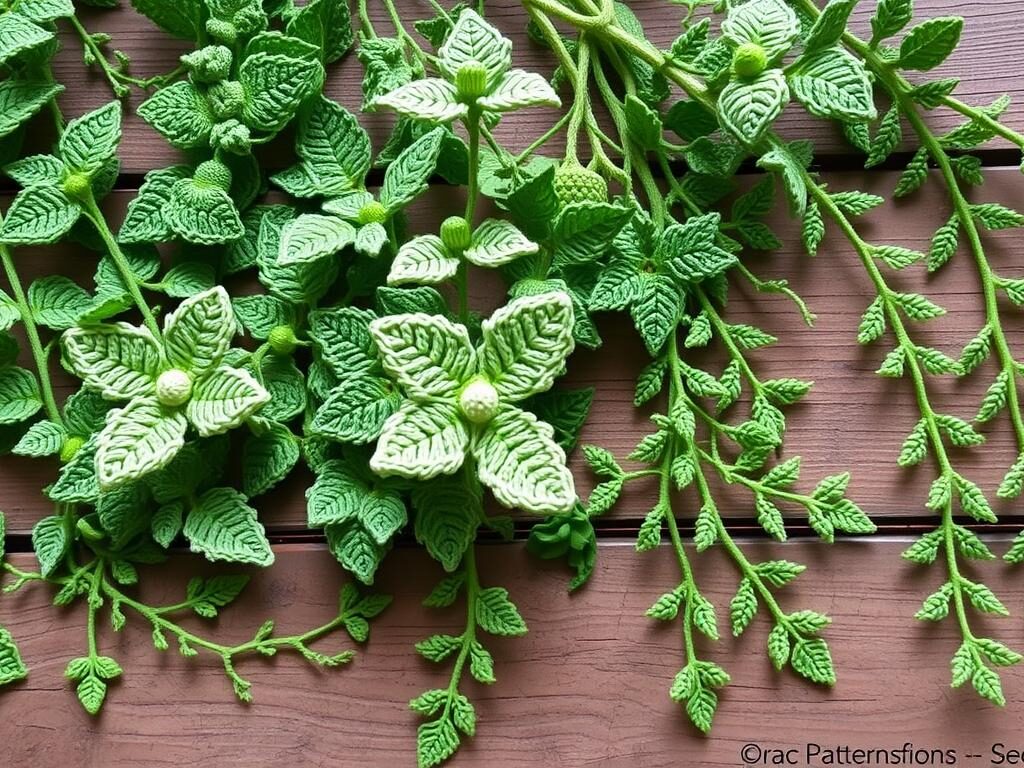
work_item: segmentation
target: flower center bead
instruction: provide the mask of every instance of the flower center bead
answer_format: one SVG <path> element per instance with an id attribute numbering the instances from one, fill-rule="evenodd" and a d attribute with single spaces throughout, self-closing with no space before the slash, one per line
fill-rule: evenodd
<path id="1" fill-rule="evenodd" d="M 156 395 L 158 400 L 162 405 L 174 407 L 182 405 L 188 401 L 192 393 L 192 380 L 188 373 L 179 369 L 171 369 L 160 374 L 156 383 Z"/>
<path id="2" fill-rule="evenodd" d="M 491 383 L 482 377 L 475 377 L 461 391 L 458 402 L 460 410 L 469 421 L 475 424 L 483 424 L 494 418 L 498 411 L 499 397 L 497 391 Z"/>
<path id="3" fill-rule="evenodd" d="M 456 85 L 459 98 L 464 101 L 471 102 L 487 93 L 487 70 L 483 64 L 474 60 L 470 60 L 461 65 L 456 74 Z"/>
<path id="4" fill-rule="evenodd" d="M 372 223 L 383 223 L 387 217 L 387 210 L 384 205 L 377 201 L 371 201 L 363 206 L 359 211 L 357 215 L 357 220 L 360 225 L 364 225 Z"/>
<path id="5" fill-rule="evenodd" d="M 460 253 L 471 245 L 472 235 L 470 227 L 466 219 L 458 216 L 446 218 L 440 227 L 440 237 L 445 247 L 451 252 Z"/>
<path id="6" fill-rule="evenodd" d="M 767 55 L 764 49 L 756 43 L 748 42 L 740 45 L 734 52 L 732 64 L 734 72 L 739 76 L 745 78 L 753 78 L 763 73 L 767 66 Z"/>

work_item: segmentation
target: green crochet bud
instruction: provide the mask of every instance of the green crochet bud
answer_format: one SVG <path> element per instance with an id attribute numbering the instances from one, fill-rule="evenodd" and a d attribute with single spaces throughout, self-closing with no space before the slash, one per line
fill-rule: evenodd
<path id="1" fill-rule="evenodd" d="M 467 102 L 472 102 L 487 93 L 488 70 L 479 61 L 471 60 L 461 65 L 456 74 L 456 86 L 460 100 Z"/>
<path id="2" fill-rule="evenodd" d="M 245 95 L 244 89 L 241 83 L 237 81 L 226 80 L 212 84 L 207 92 L 208 102 L 212 111 L 219 121 L 235 117 L 240 114 L 244 105 Z"/>
<path id="3" fill-rule="evenodd" d="M 210 45 L 188 54 L 182 56 L 181 60 L 193 80 L 200 83 L 214 83 L 226 79 L 230 73 L 232 62 L 232 53 L 230 49 L 222 45 Z"/>
<path id="4" fill-rule="evenodd" d="M 268 24 L 266 15 L 258 4 L 252 4 L 235 12 L 232 18 L 232 22 L 240 35 L 251 35 L 267 28 Z"/>
<path id="5" fill-rule="evenodd" d="M 160 374 L 156 383 L 156 398 L 163 405 L 171 407 L 181 406 L 188 401 L 192 393 L 192 380 L 188 373 L 179 369 L 170 369 Z"/>
<path id="6" fill-rule="evenodd" d="M 759 44 L 748 42 L 740 45 L 734 52 L 732 66 L 736 75 L 742 78 L 753 78 L 763 73 L 767 66 L 768 61 L 766 52 Z"/>
<path id="7" fill-rule="evenodd" d="M 227 191 L 231 188 L 232 176 L 228 167 L 218 160 L 209 160 L 203 162 L 197 167 L 193 177 L 194 182 L 201 187 L 215 187 Z"/>
<path id="8" fill-rule="evenodd" d="M 210 36 L 219 41 L 230 45 L 236 42 L 238 35 L 238 29 L 230 22 L 214 18 L 209 18 L 206 23 L 206 31 Z"/>
<path id="9" fill-rule="evenodd" d="M 232 118 L 223 122 L 215 124 L 211 130 L 210 141 L 211 148 L 220 149 L 226 152 L 237 155 L 246 155 L 250 153 L 252 144 L 250 131 L 248 127 L 236 119 Z"/>
<path id="10" fill-rule="evenodd" d="M 85 200 L 91 192 L 91 184 L 89 178 L 86 174 L 74 172 L 68 175 L 63 181 L 61 186 L 63 191 L 74 200 Z"/>
<path id="11" fill-rule="evenodd" d="M 562 205 L 586 201 L 607 202 L 608 196 L 608 188 L 607 183 L 601 175 L 574 162 L 566 161 L 555 172 L 553 182 L 555 191 Z"/>
<path id="12" fill-rule="evenodd" d="M 440 238 L 447 249 L 452 252 L 460 253 L 471 245 L 472 233 L 468 222 L 462 217 L 454 216 L 445 219 L 440 228 Z"/>
<path id="13" fill-rule="evenodd" d="M 469 421 L 475 424 L 486 424 L 498 414 L 499 397 L 496 389 L 487 379 L 481 376 L 475 376 L 465 385 L 460 393 L 458 402 L 460 410 Z"/>
<path id="14" fill-rule="evenodd" d="M 284 356 L 289 355 L 294 351 L 297 346 L 298 340 L 291 326 L 287 325 L 280 325 L 273 328 L 270 332 L 267 338 L 268 344 L 273 352 L 278 355 Z"/>
<path id="15" fill-rule="evenodd" d="M 357 220 L 360 225 L 372 223 L 383 223 L 387 218 L 387 209 L 379 202 L 374 200 L 368 203 L 361 208 L 357 215 Z"/>
<path id="16" fill-rule="evenodd" d="M 66 463 L 72 460 L 85 443 L 84 438 L 77 436 L 70 436 L 64 440 L 60 450 L 59 457 L 61 462 Z"/>

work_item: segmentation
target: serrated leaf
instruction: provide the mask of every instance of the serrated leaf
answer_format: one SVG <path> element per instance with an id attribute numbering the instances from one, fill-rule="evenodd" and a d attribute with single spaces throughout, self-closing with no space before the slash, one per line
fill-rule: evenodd
<path id="1" fill-rule="evenodd" d="M 722 90 L 718 102 L 720 117 L 726 129 L 748 146 L 758 143 L 781 113 L 789 100 L 789 90 L 784 75 L 778 70 L 771 69 L 748 81 L 732 81 Z"/>
<path id="2" fill-rule="evenodd" d="M 192 551 L 204 554 L 208 559 L 252 564 L 266 567 L 273 563 L 274 557 L 262 525 L 257 520 L 257 511 L 247 504 L 246 497 L 231 488 L 215 488 L 201 495 L 191 510 L 185 522 L 184 533 L 190 543 Z"/>
<path id="3" fill-rule="evenodd" d="M 867 121 L 876 118 L 872 87 L 863 64 L 851 54 L 838 47 L 807 53 L 801 58 L 788 80 L 794 96 L 813 114 L 820 117 L 851 121 Z"/>
<path id="4" fill-rule="evenodd" d="M 901 42 L 898 63 L 901 68 L 923 71 L 932 69 L 942 63 L 958 45 L 963 27 L 963 19 L 959 17 L 939 17 L 926 20 L 912 29 Z"/>
<path id="5" fill-rule="evenodd" d="M 509 599 L 507 590 L 499 587 L 490 587 L 482 590 L 478 593 L 475 608 L 476 621 L 482 629 L 492 634 L 506 636 L 519 636 L 527 633 L 527 627 L 514 604 Z"/>

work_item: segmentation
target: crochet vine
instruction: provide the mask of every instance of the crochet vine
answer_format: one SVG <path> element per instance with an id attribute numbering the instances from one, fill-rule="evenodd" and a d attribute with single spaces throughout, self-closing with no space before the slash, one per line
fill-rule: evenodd
<path id="1" fill-rule="evenodd" d="M 430 16 L 408 21 L 391 0 L 381 0 L 384 24 L 359 0 L 354 19 L 345 0 L 130 0 L 161 31 L 194 46 L 170 72 L 143 80 L 106 34 L 87 31 L 70 0 L 14 0 L 0 4 L 0 161 L 18 188 L 0 223 L 0 255 L 9 291 L 0 294 L 0 424 L 11 453 L 60 461 L 32 536 L 38 570 L 3 561 L 7 592 L 49 584 L 55 605 L 85 602 L 85 655 L 69 659 L 65 673 L 88 713 L 100 711 L 112 680 L 132 674 L 102 650 L 101 618 L 128 632 L 126 611 L 147 627 L 156 650 L 218 656 L 238 698 L 251 701 L 251 684 L 234 669 L 241 656 L 291 650 L 318 667 L 345 664 L 353 651 L 323 653 L 312 644 L 343 631 L 360 644 L 390 598 L 368 591 L 404 531 L 441 566 L 425 606 L 464 606 L 464 630 L 422 638 L 414 651 L 444 668 L 439 685 L 414 698 L 419 766 L 442 764 L 477 730 L 477 713 L 464 682 L 496 683 L 502 664 L 487 648 L 488 637 L 525 635 L 527 622 L 475 543 L 483 530 L 511 540 L 516 526 L 500 507 L 533 515 L 527 546 L 537 557 L 566 560 L 576 589 L 598 568 L 594 519 L 626 500 L 638 479 L 657 481 L 657 500 L 640 523 L 636 549 L 678 564 L 678 580 L 650 587 L 652 620 L 677 623 L 682 642 L 678 671 L 664 686 L 700 732 L 711 730 L 721 690 L 731 682 L 727 650 L 707 652 L 696 636 L 720 641 L 719 614 L 737 637 L 759 618 L 769 623 L 768 662 L 822 687 L 837 680 L 826 633 L 831 620 L 814 605 L 793 605 L 783 588 L 806 570 L 801 562 L 753 558 L 733 532 L 722 487 L 738 486 L 767 536 L 783 542 L 796 514 L 824 541 L 875 532 L 870 516 L 847 494 L 849 472 L 806 478 L 799 457 L 783 457 L 790 408 L 812 389 L 810 364 L 774 379 L 761 371 L 773 330 L 732 320 L 728 301 L 737 289 L 784 295 L 809 326 L 813 311 L 784 279 L 759 277 L 746 255 L 783 246 L 768 222 L 779 198 L 801 226 L 803 247 L 813 257 L 830 229 L 842 243 L 827 258 L 853 260 L 872 286 L 855 343 L 885 346 L 878 374 L 905 380 L 916 403 L 898 464 L 935 473 L 925 505 L 938 519 L 903 557 L 944 570 L 943 586 L 923 600 L 919 620 L 956 619 L 962 642 L 951 650 L 952 683 L 1004 704 L 998 668 L 1020 662 L 1020 653 L 972 630 L 972 610 L 1006 616 L 1008 609 L 984 583 L 965 576 L 963 562 L 996 556 L 958 512 L 981 524 L 997 522 L 984 490 L 958 466 L 964 450 L 984 451 L 986 424 L 1007 420 L 1019 453 L 996 492 L 1008 500 L 1024 493 L 1023 365 L 1003 326 L 1007 303 L 1024 306 L 1024 280 L 988 258 L 985 231 L 1024 226 L 1024 214 L 967 193 L 985 179 L 976 149 L 996 136 L 1024 150 L 1024 136 L 999 121 L 1009 101 L 977 107 L 956 98 L 957 80 L 924 76 L 956 50 L 964 23 L 957 17 L 915 19 L 912 0 L 873 1 L 869 39 L 856 36 L 848 23 L 858 0 L 682 0 L 679 36 L 664 50 L 648 41 L 641 18 L 619 0 L 521 0 L 529 37 L 550 52 L 553 77 L 513 67 L 512 42 L 488 20 L 484 4 L 431 5 Z M 178 604 L 149 605 L 134 590 L 171 558 L 194 570 L 181 545 L 211 561 L 271 568 L 275 554 L 259 517 L 260 497 L 291 478 L 301 463 L 316 477 L 306 490 L 307 520 L 348 575 L 335 616 L 300 634 L 280 636 L 269 619 L 238 646 L 207 639 L 180 623 L 182 613 L 212 618 L 242 593 L 248 574 L 195 575 Z M 910 197 L 927 183 L 943 187 L 950 207 L 926 254 L 864 236 L 856 218 L 887 201 L 857 189 L 831 189 L 814 170 L 814 146 L 775 132 L 784 109 L 836 124 L 872 168 L 910 139 L 914 150 L 891 196 Z M 568 466 L 595 393 L 559 384 L 576 348 L 596 349 L 605 323 L 631 324 L 650 361 L 636 374 L 635 405 L 649 415 L 651 428 L 627 457 L 587 444 L 581 454 L 599 482 L 583 501 Z M 893 270 L 941 270 L 953 257 L 969 260 L 981 285 L 984 324 L 954 351 L 919 342 L 916 327 L 945 313 L 935 300 L 893 288 Z M 129 93 L 139 97 L 138 117 L 180 154 L 180 163 L 148 171 L 119 223 L 102 203 L 118 181 L 121 123 Z M 61 28 L 110 89 L 112 100 L 66 122 L 51 64 Z M 97 266 L 91 287 L 57 274 L 24 281 L 26 248 L 72 242 L 93 254 Z M 976 412 L 946 412 L 934 399 L 934 377 L 981 377 L 995 373 Z M 736 590 L 728 605 L 716 607 L 697 579 L 696 560 L 718 545 L 736 570 Z M 337 62 L 349 55 L 362 66 L 362 103 L 338 104 L 326 91 Z M 412 227 L 407 212 L 441 183 L 458 189 L 462 201 L 429 225 Z M 552 118 L 545 131 L 505 147 L 495 126 L 539 106 Z M 0 627 L 0 686 L 30 674 L 11 633 Z M 508 298 L 497 308 L 470 302 L 484 270 L 497 271 Z M 375 151 L 358 111 L 390 121 L 390 136 Z M 38 127 L 52 132 L 52 152 L 30 155 L 22 140 Z M 962 124 L 942 134 L 930 128 L 929 112 L 941 109 L 962 115 Z M 266 161 L 261 146 L 291 140 L 292 159 Z M 76 383 L 62 403 L 54 381 L 63 374 Z M 1024 562 L 1024 532 L 1003 557 Z"/>

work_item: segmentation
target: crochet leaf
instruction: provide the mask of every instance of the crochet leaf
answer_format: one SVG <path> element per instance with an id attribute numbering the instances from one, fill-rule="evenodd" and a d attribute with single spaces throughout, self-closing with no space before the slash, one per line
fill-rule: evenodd
<path id="1" fill-rule="evenodd" d="M 167 359 L 171 365 L 196 375 L 200 375 L 216 367 L 228 349 L 237 329 L 234 313 L 227 291 L 220 285 L 182 302 L 177 309 L 165 318 L 163 333 Z"/>
<path id="2" fill-rule="evenodd" d="M 730 82 L 721 92 L 718 103 L 720 111 L 720 117 L 725 128 L 740 140 L 749 145 L 757 144 L 782 112 L 789 99 L 789 90 L 784 75 L 778 70 L 767 70 L 752 80 Z"/>
<path id="3" fill-rule="evenodd" d="M 9 631 L 0 626 L 0 687 L 26 678 L 29 671 L 22 661 L 17 647 Z"/>
<path id="4" fill-rule="evenodd" d="M 196 383 L 193 393 L 186 406 L 186 413 L 189 421 L 202 436 L 216 435 L 238 426 L 270 400 L 270 395 L 251 374 L 244 370 L 221 366 Z"/>
<path id="5" fill-rule="evenodd" d="M 437 123 L 449 123 L 457 119 L 465 117 L 468 112 L 468 107 L 459 101 L 456 87 L 449 82 L 436 78 L 426 78 L 408 83 L 377 98 L 374 103 L 376 107 L 383 106 L 392 109 L 401 115 Z"/>
<path id="6" fill-rule="evenodd" d="M 189 513 L 184 526 L 184 535 L 189 540 L 192 551 L 203 554 L 210 560 L 253 564 L 266 567 L 274 563 L 274 554 L 266 537 L 263 526 L 257 521 L 255 509 L 248 505 L 244 495 L 230 488 L 214 488 L 201 496 Z"/>
<path id="7" fill-rule="evenodd" d="M 496 499 L 503 505 L 539 514 L 569 513 L 577 500 L 571 472 L 564 466 L 565 454 L 553 439 L 553 429 L 532 414 L 508 405 L 491 421 L 474 446 L 474 455 L 477 460 L 480 480 L 492 490 Z"/>
<path id="8" fill-rule="evenodd" d="M 97 442 L 96 471 L 101 490 L 109 490 L 128 481 L 137 479 L 168 464 L 183 446 L 187 423 L 184 415 L 167 410 L 154 399 L 140 397 L 131 401 L 123 408 L 111 412 Z"/>
<path id="9" fill-rule="evenodd" d="M 38 412 L 43 405 L 35 376 L 27 370 L 13 366 L 8 366 L 0 369 L 0 425 L 13 424 L 26 420 Z"/>
<path id="10" fill-rule="evenodd" d="M 159 346 L 148 330 L 122 323 L 111 325 L 99 325 L 88 328 L 77 327 L 69 329 L 62 337 L 65 358 L 75 374 L 89 387 L 108 399 L 123 400 L 151 393 L 161 366 L 162 358 Z"/>
<path id="11" fill-rule="evenodd" d="M 302 192 L 301 197 L 316 195 L 335 195 L 362 185 L 370 166 L 371 152 L 369 137 L 352 114 L 336 103 L 320 95 L 301 113 L 296 140 L 296 151 L 302 162 L 297 167 L 306 178 L 306 186 L 300 190 L 286 180 L 297 177 L 277 174 L 272 179 L 291 193 Z"/>
<path id="12" fill-rule="evenodd" d="M 753 43 L 762 47 L 770 61 L 788 51 L 797 38 L 800 29 L 797 17 L 787 4 L 779 0 L 753 0 L 731 9 L 722 22 L 721 29 L 723 37 L 736 46 L 746 43 Z"/>
<path id="13" fill-rule="evenodd" d="M 303 214 L 286 225 L 282 233 L 279 263 L 284 266 L 312 262 L 335 254 L 354 242 L 356 235 L 356 230 L 351 224 L 335 217 L 316 214 Z"/>
<path id="14" fill-rule="evenodd" d="M 854 121 L 874 120 L 877 115 L 873 100 L 872 87 L 863 65 L 849 53 L 840 48 L 829 48 L 802 58 L 796 70 L 789 78 L 789 83 L 794 95 L 811 113 L 820 117 Z"/>
<path id="15" fill-rule="evenodd" d="M 468 62 L 477 62 L 483 65 L 487 72 L 489 84 L 493 85 L 511 66 L 512 54 L 512 43 L 471 9 L 464 9 L 460 14 L 446 42 L 438 51 L 440 68 L 447 77 L 454 80 L 460 67 Z"/>
<path id="16" fill-rule="evenodd" d="M 398 156 L 387 168 L 380 193 L 380 201 L 390 213 L 403 207 L 427 190 L 428 181 L 435 169 L 443 140 L 447 134 L 443 128 L 436 128 L 415 141 Z"/>
<path id="17" fill-rule="evenodd" d="M 142 118 L 167 139 L 172 146 L 182 149 L 192 149 L 205 146 L 209 141 L 214 124 L 216 120 L 203 94 L 190 81 L 179 81 L 161 89 L 139 106 L 137 112 Z"/>
<path id="18" fill-rule="evenodd" d="M 398 410 L 401 400 L 398 394 L 389 390 L 386 383 L 376 378 L 362 377 L 350 379 L 335 389 L 317 410 L 312 423 L 313 432 L 339 441 L 360 444 L 366 443 L 378 437 L 383 429 L 386 420 Z"/>
<path id="19" fill-rule="evenodd" d="M 421 480 L 425 480 L 444 474 L 451 474 L 462 465 L 469 440 L 467 429 L 458 416 L 455 406 L 445 403 L 418 403 L 407 401 L 385 422 L 370 464 L 371 470 L 383 476 L 394 475 Z"/>
<path id="20" fill-rule="evenodd" d="M 10 78 L 0 83 L 0 139 L 14 131 L 40 110 L 40 109 L 64 89 L 59 85 Z M 3 45 L 3 34 L 4 20 L 0 17 L 0 46 Z M 23 184 L 10 170 L 10 165 L 6 172 Z"/>
<path id="21" fill-rule="evenodd" d="M 481 267 L 493 268 L 507 264 L 523 256 L 531 255 L 538 252 L 539 246 L 531 241 L 510 222 L 497 219 L 487 219 L 479 225 L 473 233 L 471 245 L 463 253 L 467 261 Z"/>
<path id="22" fill-rule="evenodd" d="M 69 169 L 92 176 L 114 156 L 121 134 L 121 103 L 115 101 L 68 123 L 59 140 L 59 155 Z"/>
<path id="23" fill-rule="evenodd" d="M 517 299 L 497 311 L 482 324 L 482 342 L 479 352 L 482 372 L 488 377 L 500 395 L 512 401 L 520 400 L 550 388 L 555 378 L 561 371 L 563 363 L 574 348 L 572 333 L 573 323 L 573 307 L 569 296 L 564 293 L 549 293 Z"/>
<path id="24" fill-rule="evenodd" d="M 384 369 L 393 377 L 412 400 L 424 402 L 432 398 L 454 395 L 461 384 L 469 378 L 475 370 L 476 355 L 471 345 L 466 327 L 452 322 L 443 317 L 420 314 L 387 316 L 370 323 L 370 332 L 378 347 Z"/>
<path id="25" fill-rule="evenodd" d="M 275 133 L 291 120 L 302 101 L 320 84 L 323 74 L 322 68 L 319 62 L 288 57 L 279 54 L 257 53 L 246 58 L 239 69 L 239 80 L 245 92 L 245 100 L 241 117 L 250 126 L 262 131 Z"/>
<path id="26" fill-rule="evenodd" d="M 62 191 L 54 186 L 33 186 L 19 192 L 7 213 L 0 228 L 0 242 L 8 244 L 43 244 L 55 242 L 68 232 L 78 219 L 82 209 Z"/>
<path id="27" fill-rule="evenodd" d="M 479 98 L 477 102 L 481 107 L 496 112 L 504 112 L 534 106 L 548 106 L 557 107 L 561 105 L 561 101 L 551 86 L 540 74 L 514 69 L 504 74 L 488 94 Z"/>
<path id="28" fill-rule="evenodd" d="M 388 285 L 423 284 L 438 284 L 451 279 L 456 275 L 459 264 L 458 258 L 452 255 L 436 235 L 429 234 L 419 236 L 403 244 L 399 249 L 393 261 L 387 279 Z"/>

